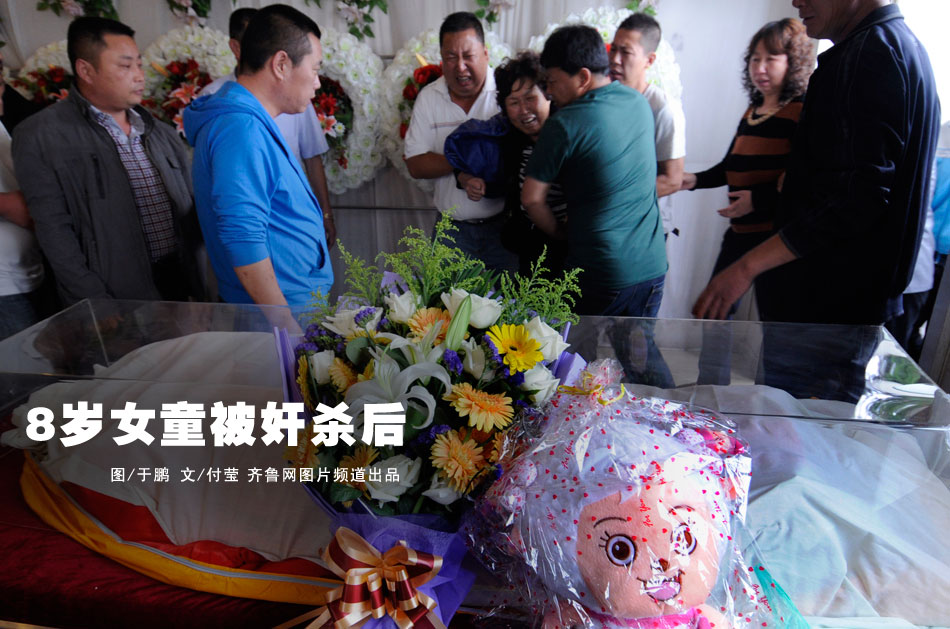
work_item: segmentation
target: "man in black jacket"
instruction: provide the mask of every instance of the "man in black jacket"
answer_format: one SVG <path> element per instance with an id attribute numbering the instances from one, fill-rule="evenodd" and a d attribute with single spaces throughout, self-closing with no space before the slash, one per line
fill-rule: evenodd
<path id="1" fill-rule="evenodd" d="M 61 297 L 66 305 L 88 298 L 187 300 L 204 296 L 195 256 L 201 241 L 193 203 L 188 159 L 183 142 L 171 127 L 155 120 L 140 105 L 145 85 L 141 58 L 130 27 L 106 18 L 82 17 L 69 24 L 68 51 L 75 82 L 67 98 L 22 122 L 13 139 L 14 167 L 36 227 L 37 238 L 52 268 Z"/>

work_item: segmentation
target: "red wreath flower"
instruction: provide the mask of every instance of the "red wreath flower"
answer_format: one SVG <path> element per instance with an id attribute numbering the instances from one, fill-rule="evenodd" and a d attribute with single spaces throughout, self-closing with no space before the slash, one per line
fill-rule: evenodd
<path id="1" fill-rule="evenodd" d="M 410 83 L 404 87 L 403 93 L 403 98 L 408 101 L 413 101 L 417 98 L 418 94 L 418 89 L 414 83 Z"/>

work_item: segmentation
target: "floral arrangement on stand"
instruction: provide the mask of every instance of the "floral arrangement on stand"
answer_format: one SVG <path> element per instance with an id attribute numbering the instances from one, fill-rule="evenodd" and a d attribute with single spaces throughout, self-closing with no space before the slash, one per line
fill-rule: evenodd
<path id="1" fill-rule="evenodd" d="M 143 62 L 145 70 L 145 98 L 143 102 L 156 116 L 173 124 L 182 133 L 180 111 L 191 102 L 200 88 L 216 78 L 230 73 L 233 69 L 235 61 L 228 45 L 229 38 L 224 32 L 189 24 L 166 33 L 143 52 Z"/>
<path id="2" fill-rule="evenodd" d="M 543 35 L 534 36 L 529 41 L 528 48 L 540 53 L 546 40 L 558 27 L 570 24 L 586 24 L 598 30 L 607 46 L 611 43 L 618 27 L 623 20 L 634 12 L 628 8 L 620 9 L 604 6 L 595 9 L 591 8 L 580 14 L 572 13 L 559 22 L 548 25 Z M 680 78 L 680 71 L 675 59 L 675 51 L 666 39 L 662 39 L 656 53 L 656 59 L 647 72 L 648 81 L 663 89 L 670 98 L 681 99 L 683 90 Z M 645 0 L 636 4 L 642 11 L 652 14 L 650 10 L 655 8 L 656 0 Z"/>
<path id="3" fill-rule="evenodd" d="M 388 5 L 386 0 L 338 0 L 336 4 L 336 10 L 344 19 L 348 26 L 348 32 L 361 41 L 367 37 L 371 38 L 375 36 L 370 25 L 375 21 L 370 14 L 376 7 L 384 13 L 388 13 Z M 305 0 L 309 4 L 314 1 L 318 7 L 322 7 L 321 0 Z"/>
<path id="4" fill-rule="evenodd" d="M 203 25 L 211 9 L 211 0 L 166 0 L 169 8 L 175 17 L 183 20 L 187 23 L 195 23 Z"/>
<path id="5" fill-rule="evenodd" d="M 39 0 L 36 7 L 40 11 L 49 10 L 58 16 L 64 14 L 71 17 L 88 16 L 106 17 L 118 21 L 119 17 L 112 0 Z"/>
<path id="6" fill-rule="evenodd" d="M 294 349 L 296 385 L 309 412 L 323 404 L 332 408 L 345 401 L 357 436 L 378 422 L 378 415 L 368 422 L 364 411 L 367 404 L 394 404 L 405 412 L 405 424 L 390 425 L 373 444 L 320 441 L 323 424 L 311 424 L 287 455 L 295 466 L 350 469 L 350 479 L 330 478 L 314 484 L 316 491 L 339 511 L 356 501 L 378 515 L 435 514 L 453 522 L 462 514 L 485 483 L 494 480 L 506 430 L 553 395 L 559 383 L 555 363 L 567 346 L 559 331 L 578 318 L 572 313 L 579 271 L 574 270 L 557 279 L 548 279 L 539 260 L 530 276 L 496 276 L 475 260 L 449 245 L 452 222 L 444 215 L 437 224 L 435 241 L 418 228 L 406 227 L 401 252 L 379 254 L 387 273 L 341 249 L 349 291 L 336 306 L 318 306 L 304 337 Z M 398 480 L 385 479 L 389 469 L 398 470 Z"/>
<path id="7" fill-rule="evenodd" d="M 155 91 L 159 98 L 164 95 L 163 101 L 150 98 L 143 99 L 142 104 L 157 118 L 173 125 L 184 139 L 184 133 L 182 115 L 182 110 L 195 99 L 198 92 L 213 80 L 207 72 L 202 71 L 197 61 L 192 58 L 182 61 L 173 61 L 162 67 L 156 65 L 152 68 L 165 77 L 164 82 Z"/>
<path id="8" fill-rule="evenodd" d="M 71 66 L 67 53 L 67 43 L 65 39 L 42 46 L 25 61 L 18 73 L 10 79 L 10 84 L 26 98 L 40 105 L 49 105 L 67 96 L 72 80 Z"/>
<path id="9" fill-rule="evenodd" d="M 415 82 L 415 73 L 421 67 L 431 65 L 431 60 L 439 60 L 441 56 L 437 29 L 430 29 L 412 38 L 396 53 L 392 62 L 386 69 L 383 75 L 381 114 L 382 118 L 382 137 L 383 149 L 394 167 L 407 179 L 412 181 L 425 190 L 431 190 L 434 184 L 429 180 L 417 180 L 411 178 L 403 159 L 404 139 L 418 91 L 414 94 L 406 91 L 410 82 Z M 493 68 L 500 64 L 505 57 L 510 57 L 512 53 L 510 47 L 503 43 L 498 35 L 491 31 L 485 31 L 485 43 L 489 56 L 489 64 Z M 407 95 L 413 95 L 413 99 L 408 99 Z"/>
<path id="10" fill-rule="evenodd" d="M 401 116 L 399 131 L 400 138 L 404 140 L 408 127 L 415 101 L 419 93 L 424 87 L 440 78 L 443 74 L 441 65 L 425 64 L 416 69 L 411 76 L 406 79 L 403 91 L 403 101 L 399 105 Z"/>
<path id="11" fill-rule="evenodd" d="M 313 102 L 330 147 L 330 155 L 323 157 L 328 186 L 331 192 L 339 194 L 350 188 L 355 188 L 372 179 L 384 159 L 379 147 L 380 121 L 379 101 L 383 62 L 367 44 L 359 41 L 352 35 L 325 26 L 322 30 L 321 42 L 324 56 L 320 76 L 321 86 L 314 98 Z"/>

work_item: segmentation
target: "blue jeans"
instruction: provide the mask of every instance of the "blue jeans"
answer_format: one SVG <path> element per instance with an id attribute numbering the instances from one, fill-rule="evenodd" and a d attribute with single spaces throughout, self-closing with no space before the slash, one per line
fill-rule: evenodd
<path id="1" fill-rule="evenodd" d="M 581 288 L 581 296 L 578 301 L 577 308 L 578 313 L 583 315 L 604 316 L 644 317 L 652 318 L 656 317 L 661 303 L 665 282 L 665 274 L 655 278 L 620 289 L 609 289 L 593 286 L 585 282 L 582 274 L 580 282 Z"/>
<path id="2" fill-rule="evenodd" d="M 624 382 L 654 386 L 661 388 L 674 388 L 675 381 L 654 339 L 655 321 L 626 321 L 618 320 L 611 323 L 608 332 L 612 347 L 625 373 Z M 665 275 L 617 290 L 609 290 L 581 285 L 582 294 L 577 307 L 580 314 L 620 317 L 635 317 L 654 318 L 658 312 L 665 284 Z"/>
<path id="3" fill-rule="evenodd" d="M 40 321 L 44 317 L 40 306 L 37 301 L 40 290 L 29 293 L 0 296 L 0 339 L 6 338 Z"/>
<path id="4" fill-rule="evenodd" d="M 518 259 L 517 255 L 505 249 L 502 243 L 502 228 L 505 223 L 505 217 L 501 214 L 481 222 L 475 223 L 452 220 L 453 225 L 458 229 L 449 234 L 455 241 L 453 246 L 472 257 L 484 262 L 488 270 L 515 272 L 518 268 Z"/>

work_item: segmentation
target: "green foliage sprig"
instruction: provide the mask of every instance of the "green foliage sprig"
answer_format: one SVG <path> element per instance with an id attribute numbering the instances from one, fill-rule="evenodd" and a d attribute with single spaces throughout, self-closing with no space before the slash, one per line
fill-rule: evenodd
<path id="1" fill-rule="evenodd" d="M 175 16 L 184 19 L 189 18 L 189 10 L 193 11 L 195 16 L 202 19 L 207 18 L 211 9 L 211 0 L 190 0 L 190 2 L 184 2 L 177 0 L 166 0 L 169 8 Z"/>
<path id="2" fill-rule="evenodd" d="M 500 291 L 504 308 L 500 319 L 505 320 L 529 320 L 536 314 L 548 322 L 557 322 L 552 324 L 557 330 L 567 322 L 577 323 L 580 319 L 573 311 L 575 304 L 575 295 L 580 295 L 578 280 L 581 269 L 566 270 L 560 278 L 549 278 L 549 270 L 543 264 L 546 254 L 546 246 L 537 260 L 531 264 L 529 275 L 515 274 L 511 276 L 503 274 L 500 279 Z"/>
<path id="3" fill-rule="evenodd" d="M 373 305 L 382 303 L 381 294 L 382 273 L 375 264 L 371 264 L 347 251 L 339 240 L 337 245 L 345 267 L 345 283 L 348 288 L 347 294 L 363 302 L 367 305 Z"/>
<path id="4" fill-rule="evenodd" d="M 445 212 L 436 223 L 434 238 L 430 239 L 422 230 L 411 226 L 406 228 L 399 244 L 404 250 L 394 253 L 381 253 L 380 256 L 388 269 L 400 275 L 406 282 L 412 292 L 420 297 L 424 306 L 438 305 L 442 290 L 449 286 L 484 296 L 489 292 L 497 277 L 495 273 L 486 270 L 484 263 L 474 259 L 453 247 L 454 239 L 448 232 L 458 230 L 452 223 L 449 214 Z"/>
<path id="5" fill-rule="evenodd" d="M 476 3 L 479 8 L 473 13 L 480 19 L 484 19 L 486 23 L 490 26 L 498 21 L 501 10 L 510 8 L 512 4 L 510 0 L 476 0 Z"/>

